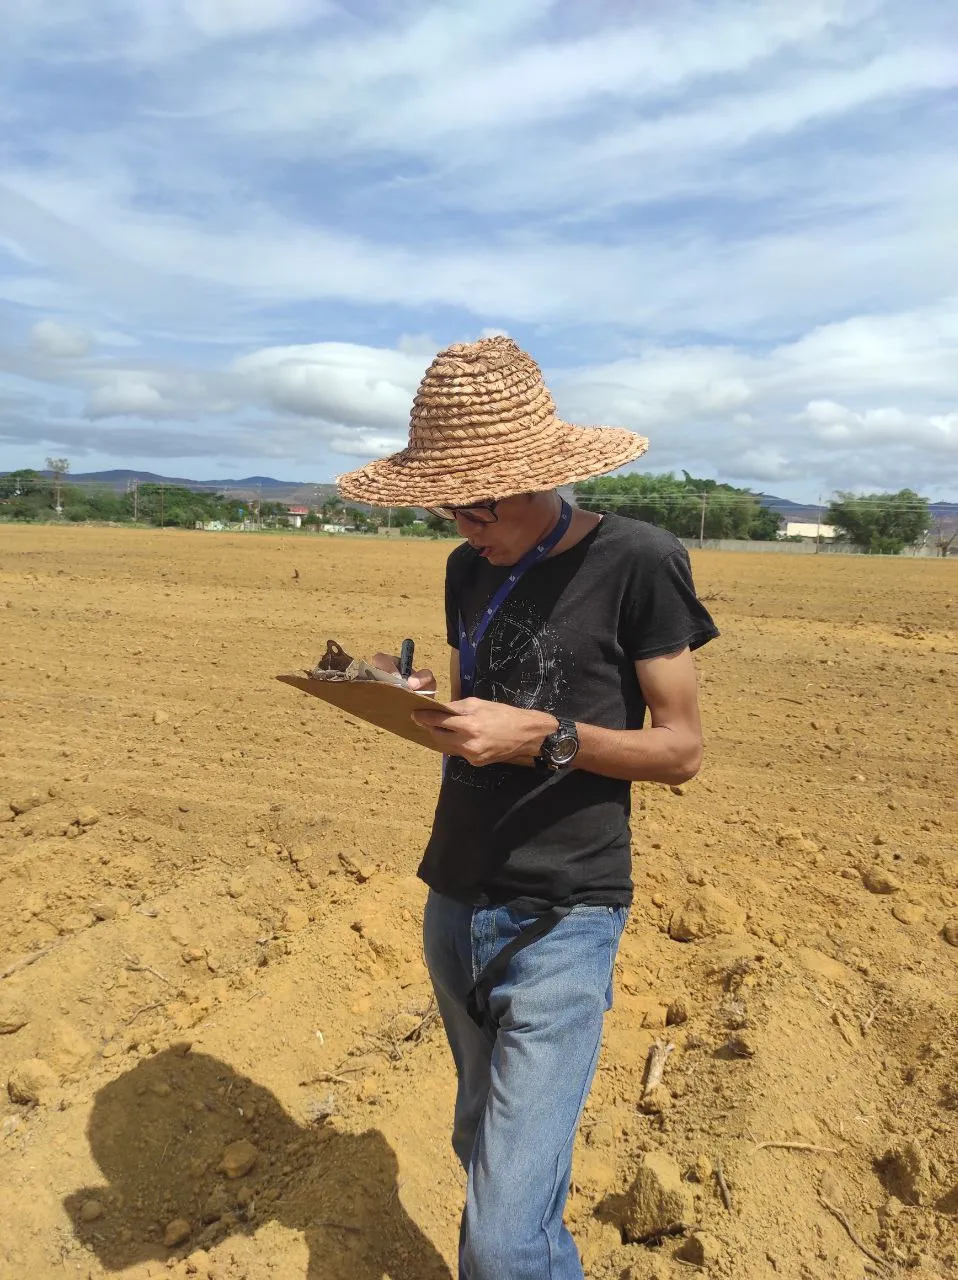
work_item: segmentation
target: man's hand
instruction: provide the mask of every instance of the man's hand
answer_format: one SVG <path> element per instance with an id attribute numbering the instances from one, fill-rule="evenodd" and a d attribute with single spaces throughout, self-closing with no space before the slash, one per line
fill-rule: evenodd
<path id="1" fill-rule="evenodd" d="M 421 692 L 435 692 L 437 688 L 437 682 L 434 673 L 428 669 L 421 669 L 411 673 L 407 680 L 409 687 L 414 690 Z M 370 665 L 380 670 L 399 675 L 399 656 L 376 653 L 370 661 Z"/>
<path id="2" fill-rule="evenodd" d="M 505 762 L 529 764 L 539 752 L 544 738 L 557 729 L 558 722 L 556 717 L 546 712 L 516 708 L 507 705 L 470 697 L 449 703 L 450 711 L 415 711 L 412 717 L 417 724 L 430 730 L 437 749 L 448 755 L 459 756 L 476 766 Z"/>

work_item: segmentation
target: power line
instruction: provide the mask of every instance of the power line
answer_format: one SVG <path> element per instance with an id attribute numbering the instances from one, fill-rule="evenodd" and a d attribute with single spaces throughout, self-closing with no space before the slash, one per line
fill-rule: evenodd
<path id="1" fill-rule="evenodd" d="M 712 491 L 691 491 L 683 490 L 673 495 L 632 493 L 576 493 L 577 500 L 583 502 L 662 506 L 679 504 L 686 499 L 697 501 L 705 498 L 711 504 L 729 505 L 751 499 L 760 503 L 760 495 L 743 493 L 738 495 Z M 800 509 L 813 509 L 834 505 L 882 509 L 926 511 L 930 506 L 952 507 L 958 516 L 958 504 L 947 502 L 929 503 L 923 502 L 899 503 L 890 498 L 886 500 L 876 499 L 831 499 L 826 502 L 794 502 L 793 506 Z"/>

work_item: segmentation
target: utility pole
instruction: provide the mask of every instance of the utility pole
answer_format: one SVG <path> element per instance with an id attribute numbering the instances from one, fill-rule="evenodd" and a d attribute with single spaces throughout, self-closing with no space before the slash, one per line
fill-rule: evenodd
<path id="1" fill-rule="evenodd" d="M 51 458 L 46 459 L 47 468 L 54 474 L 55 508 L 58 517 L 62 515 L 61 490 L 63 479 L 70 468 L 69 460 L 65 458 Z"/>
<path id="2" fill-rule="evenodd" d="M 822 515 L 821 496 L 819 493 L 818 498 L 817 518 L 816 537 L 816 554 L 819 554 L 821 541 L 821 525 Z"/>
<path id="3" fill-rule="evenodd" d="M 164 498 L 165 488 L 162 482 L 159 487 L 160 489 L 160 528 L 164 528 Z"/>
<path id="4" fill-rule="evenodd" d="M 700 520 L 699 546 L 701 550 L 704 543 L 704 528 L 708 495 L 707 491 L 704 491 L 701 496 L 702 498 Z"/>

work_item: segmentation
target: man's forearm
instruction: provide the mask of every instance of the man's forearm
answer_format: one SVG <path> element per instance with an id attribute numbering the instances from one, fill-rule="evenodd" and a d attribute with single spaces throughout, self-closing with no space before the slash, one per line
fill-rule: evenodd
<path id="1" fill-rule="evenodd" d="M 580 746 L 572 767 L 608 777 L 630 781 L 648 781 L 675 785 L 693 777 L 701 764 L 702 752 L 701 740 L 691 734 L 663 726 L 634 730 L 613 730 L 577 721 Z M 543 712 L 528 712 L 531 735 L 538 734 L 543 727 Z M 514 762 L 531 765 L 536 753 L 527 746 Z M 545 733 L 551 732 L 558 722 L 553 717 Z"/>
<path id="2" fill-rule="evenodd" d="M 446 708 L 426 709 L 412 713 L 414 721 L 432 730 L 433 746 L 448 755 L 460 755 L 476 766 L 503 763 L 531 766 L 542 747 L 543 740 L 558 728 L 558 719 L 551 713 L 473 698 L 451 702 Z M 652 781 L 675 784 L 694 776 L 701 761 L 701 738 L 696 717 L 675 716 L 675 725 L 661 723 L 645 730 L 614 730 L 577 722 L 580 748 L 571 767 L 626 781 Z"/>
<path id="3" fill-rule="evenodd" d="M 580 748 L 575 758 L 573 767 L 609 777 L 631 781 L 648 781 L 675 785 L 693 777 L 701 764 L 702 752 L 701 742 L 689 734 L 663 726 L 634 730 L 613 730 L 587 724 L 578 724 Z"/>

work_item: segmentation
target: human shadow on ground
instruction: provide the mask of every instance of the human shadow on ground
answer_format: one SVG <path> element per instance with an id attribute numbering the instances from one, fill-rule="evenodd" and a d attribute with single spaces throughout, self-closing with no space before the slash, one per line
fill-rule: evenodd
<path id="1" fill-rule="evenodd" d="M 272 1219 L 303 1234 L 309 1250 L 308 1280 L 451 1280 L 449 1269 L 434 1246 L 407 1214 L 398 1195 L 398 1160 L 385 1138 L 377 1129 L 357 1134 L 339 1133 L 328 1119 L 308 1128 L 298 1125 L 268 1090 L 211 1055 L 169 1049 L 148 1058 L 102 1088 L 95 1099 L 88 1126 L 90 1147 L 108 1185 L 81 1188 L 63 1201 L 77 1235 L 110 1271 L 210 1247 L 230 1236 L 249 1236 Z M 247 1174 L 230 1177 L 220 1168 L 226 1147 L 245 1139 L 257 1149 L 255 1162 Z M 190 1237 L 172 1250 L 164 1245 L 164 1227 L 177 1218 L 190 1224 Z"/>

